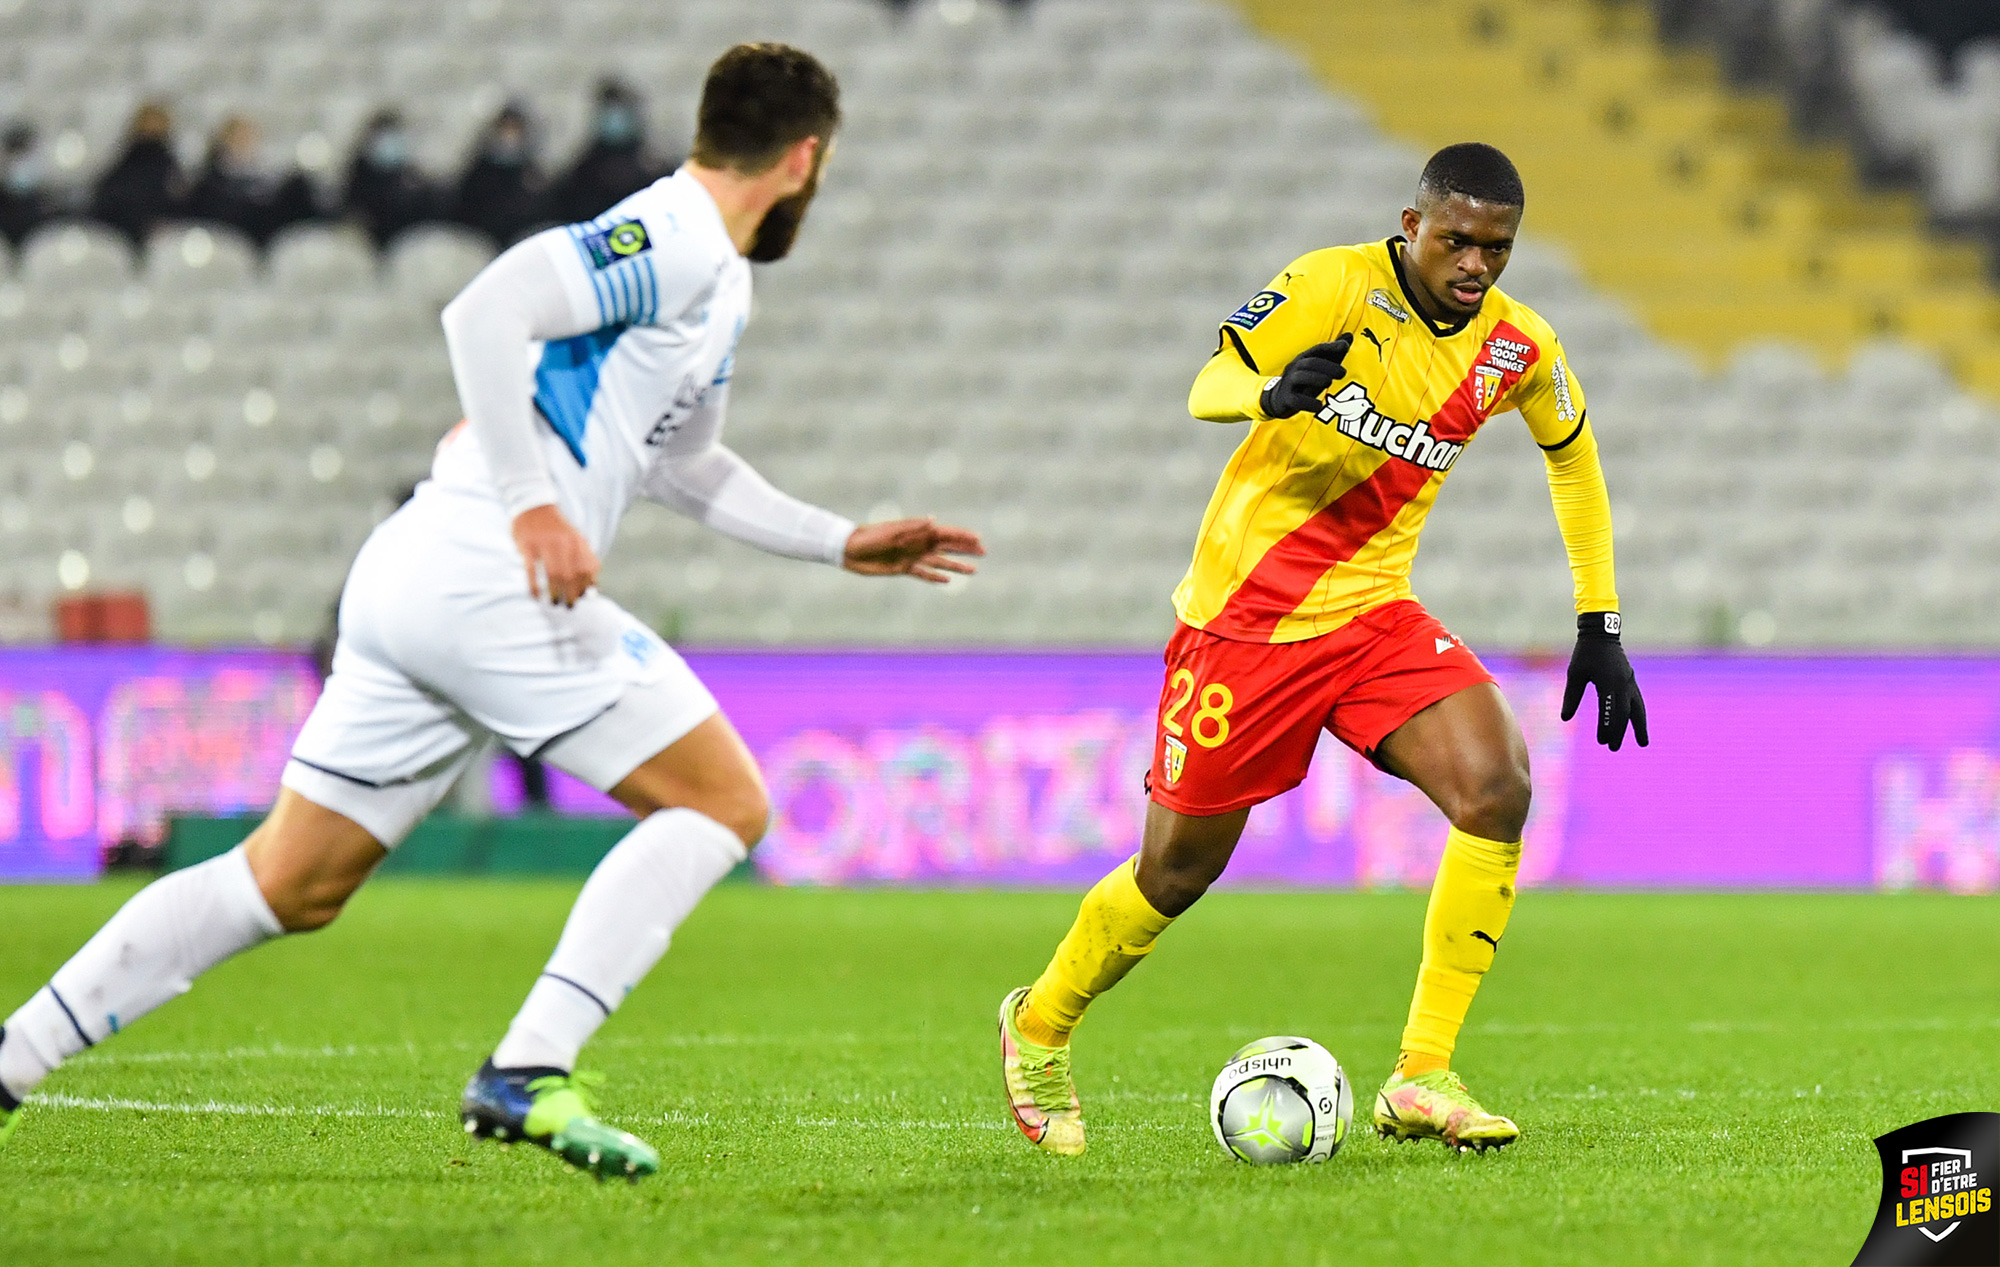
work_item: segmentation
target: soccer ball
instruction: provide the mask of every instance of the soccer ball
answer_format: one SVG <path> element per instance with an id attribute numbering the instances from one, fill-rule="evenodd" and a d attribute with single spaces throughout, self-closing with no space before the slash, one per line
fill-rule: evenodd
<path id="1" fill-rule="evenodd" d="M 1235 1158 L 1256 1165 L 1325 1162 L 1337 1151 L 1347 1136 L 1353 1113 L 1353 1091 L 1338 1060 L 1317 1043 L 1303 1037 L 1273 1036 L 1251 1042 L 1238 1050 L 1213 1081 L 1209 1118 L 1219 1144 Z"/>

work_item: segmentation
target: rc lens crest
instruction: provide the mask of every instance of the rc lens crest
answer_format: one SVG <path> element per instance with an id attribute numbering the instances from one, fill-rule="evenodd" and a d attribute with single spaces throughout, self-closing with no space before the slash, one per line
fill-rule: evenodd
<path id="1" fill-rule="evenodd" d="M 1171 785 L 1178 783 L 1184 771 L 1187 750 L 1185 744 L 1171 737 L 1164 737 L 1165 751 L 1163 761 L 1164 772 L 1167 783 Z"/>
<path id="2" fill-rule="evenodd" d="M 1477 411 L 1483 415 L 1489 413 L 1497 399 L 1504 381 L 1504 377 L 1501 371 L 1495 367 L 1482 365 L 1475 367 L 1476 385 L 1476 401 Z"/>

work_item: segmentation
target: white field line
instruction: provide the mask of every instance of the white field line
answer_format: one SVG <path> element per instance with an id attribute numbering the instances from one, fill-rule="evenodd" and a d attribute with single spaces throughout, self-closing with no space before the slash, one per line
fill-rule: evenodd
<path id="1" fill-rule="evenodd" d="M 42 1107 L 112 1112 L 146 1112 L 191 1115 L 215 1115 L 261 1117 L 435 1118 L 448 1116 L 439 1110 L 401 1108 L 386 1106 L 311 1106 L 238 1104 L 211 1100 L 197 1103 L 170 1103 L 121 1098 L 93 1097 L 38 1093 L 27 1096 L 26 1103 Z"/>
<path id="2" fill-rule="evenodd" d="M 26 1103 L 42 1108 L 94 1111 L 256 1117 L 308 1117 L 438 1119 L 457 1116 L 440 1110 L 374 1106 L 307 1106 L 272 1104 L 241 1104 L 210 1100 L 196 1103 L 172 1103 L 131 1099 L 36 1093 L 27 1097 Z M 1012 1130 L 1011 1125 L 1002 1120 L 894 1119 L 802 1117 L 794 1117 L 792 1125 L 801 1129 L 842 1130 L 893 1128 L 905 1130 Z M 700 1126 L 714 1124 L 710 1115 L 671 1111 L 658 1115 L 619 1115 L 615 1120 L 640 1125 Z M 1111 1131 L 1180 1130 L 1178 1125 L 1148 1123 L 1113 1125 Z"/>
<path id="3" fill-rule="evenodd" d="M 230 1062 L 273 1059 L 324 1060 L 469 1053 L 485 1054 L 491 1045 L 461 1042 L 424 1044 L 295 1046 L 278 1043 L 203 1051 L 143 1051 L 126 1053 L 94 1049 L 65 1062 L 71 1066 L 130 1064 Z M 817 1034 L 765 1036 L 722 1035 L 673 1035 L 658 1039 L 610 1038 L 599 1040 L 595 1047 L 700 1048 L 750 1046 L 845 1046 L 860 1043 L 859 1036 L 851 1034 Z"/>

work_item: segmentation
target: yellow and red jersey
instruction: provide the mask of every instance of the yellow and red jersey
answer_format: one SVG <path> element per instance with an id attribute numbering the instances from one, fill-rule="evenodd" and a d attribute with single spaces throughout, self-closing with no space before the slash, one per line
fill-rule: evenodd
<path id="1" fill-rule="evenodd" d="M 1455 327 L 1431 322 L 1413 300 L 1400 270 L 1401 238 L 1382 243 L 1324 249 L 1304 255 L 1222 323 L 1219 348 L 1190 391 L 1190 409 L 1198 419 L 1252 422 L 1211 497 L 1191 567 L 1173 596 L 1181 622 L 1229 639 L 1287 643 L 1330 633 L 1364 611 L 1411 596 L 1409 576 L 1424 519 L 1463 448 L 1491 415 L 1518 410 L 1547 458 L 1557 516 L 1571 559 L 1578 611 L 1616 611 L 1608 501 L 1582 394 L 1552 330 L 1536 313 L 1496 288 L 1489 291 L 1478 315 Z M 1345 333 L 1354 336 L 1345 367 L 1319 412 L 1269 419 L 1258 406 L 1263 387 L 1299 353 Z"/>

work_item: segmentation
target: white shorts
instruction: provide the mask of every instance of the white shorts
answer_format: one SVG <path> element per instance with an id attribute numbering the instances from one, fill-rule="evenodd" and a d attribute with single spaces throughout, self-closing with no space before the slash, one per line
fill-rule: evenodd
<path id="1" fill-rule="evenodd" d="M 634 617 L 594 590 L 570 610 L 533 598 L 503 522 L 493 534 L 466 534 L 463 515 L 485 513 L 428 489 L 374 530 L 351 569 L 340 605 L 340 634 L 326 687 L 297 738 L 281 782 L 307 799 L 350 818 L 387 847 L 394 847 L 441 799 L 490 738 L 561 769 L 604 791 L 718 711 L 716 700 L 677 653 Z"/>

